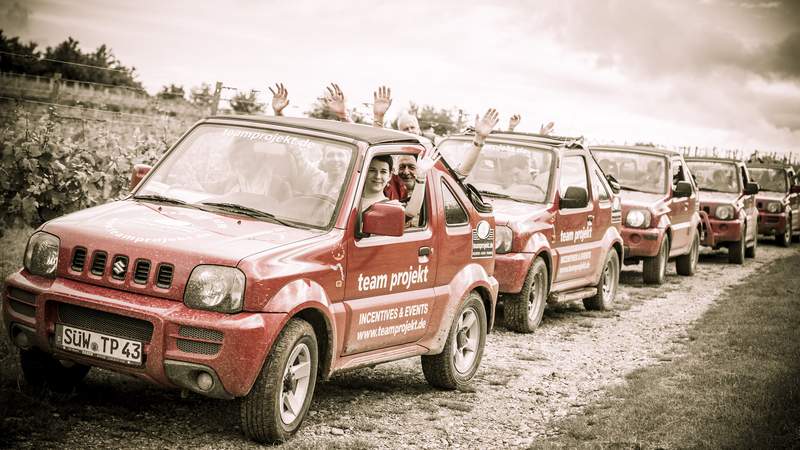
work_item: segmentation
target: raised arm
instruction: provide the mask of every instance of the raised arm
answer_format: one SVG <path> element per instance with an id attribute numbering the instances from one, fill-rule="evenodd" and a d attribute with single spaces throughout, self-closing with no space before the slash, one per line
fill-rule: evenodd
<path id="1" fill-rule="evenodd" d="M 373 113 L 373 125 L 377 127 L 383 127 L 385 114 L 392 102 L 391 95 L 391 89 L 385 86 L 380 86 L 377 91 L 374 92 Z"/>
<path id="2" fill-rule="evenodd" d="M 471 148 L 462 162 L 456 171 L 460 176 L 464 177 L 468 176 L 476 163 L 486 139 L 497 124 L 499 120 L 497 111 L 491 107 L 485 114 L 483 118 L 476 117 L 476 122 L 474 127 L 475 131 L 475 136 L 473 140 Z"/>
<path id="3" fill-rule="evenodd" d="M 513 132 L 518 124 L 519 124 L 521 120 L 521 116 L 518 114 L 514 114 L 509 120 L 508 131 Z"/>
<path id="4" fill-rule="evenodd" d="M 275 116 L 283 116 L 283 109 L 289 104 L 288 95 L 288 91 L 282 83 L 276 83 L 275 88 L 269 87 L 269 89 L 273 96 L 272 101 L 272 107 Z"/>
<path id="5" fill-rule="evenodd" d="M 552 121 L 545 125 L 543 123 L 540 127 L 540 131 L 539 134 L 544 135 L 546 136 L 551 134 L 554 128 L 554 121 L 553 123 Z"/>
<path id="6" fill-rule="evenodd" d="M 333 83 L 325 89 L 327 89 L 324 99 L 327 106 L 337 117 L 340 121 L 347 122 L 352 122 L 347 112 L 346 104 L 346 100 L 343 92 L 337 84 Z"/>
<path id="7" fill-rule="evenodd" d="M 409 200 L 405 207 L 405 213 L 406 217 L 413 218 L 419 216 L 424 199 L 426 188 L 426 180 L 427 174 L 441 157 L 437 148 L 430 151 L 426 151 L 424 155 L 419 158 L 416 163 L 416 183 Z"/>

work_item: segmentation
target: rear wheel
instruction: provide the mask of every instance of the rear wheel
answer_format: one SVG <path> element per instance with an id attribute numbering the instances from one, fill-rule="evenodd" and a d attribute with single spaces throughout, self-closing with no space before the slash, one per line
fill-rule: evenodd
<path id="1" fill-rule="evenodd" d="M 281 332 L 250 392 L 242 400 L 240 414 L 242 430 L 250 438 L 258 442 L 284 442 L 298 430 L 309 408 L 314 391 L 317 376 L 318 354 L 317 340 L 312 325 L 301 319 L 295 318 L 290 320 Z"/>
<path id="2" fill-rule="evenodd" d="M 743 264 L 745 259 L 745 235 L 742 231 L 739 241 L 728 244 L 729 258 L 729 263 L 738 264 Z"/>
<path id="3" fill-rule="evenodd" d="M 472 291 L 457 312 L 448 335 L 448 339 L 442 352 L 436 355 L 423 355 L 421 359 L 423 374 L 430 385 L 444 389 L 462 389 L 466 388 L 479 367 L 486 339 L 487 325 L 486 313 L 480 295 Z"/>
<path id="4" fill-rule="evenodd" d="M 697 264 L 699 259 L 699 251 L 700 243 L 699 232 L 695 232 L 694 235 L 689 253 L 679 256 L 676 260 L 676 270 L 679 275 L 688 276 L 692 276 L 696 271 Z"/>
<path id="5" fill-rule="evenodd" d="M 36 349 L 20 350 L 20 364 L 26 382 L 35 389 L 48 389 L 54 392 L 63 393 L 69 393 L 83 380 L 90 370 L 90 366 L 59 360 L 49 354 Z"/>
<path id="6" fill-rule="evenodd" d="M 776 238 L 778 244 L 784 247 L 788 247 L 791 245 L 793 232 L 792 231 L 792 218 L 790 215 L 786 224 L 785 231 L 781 235 L 777 235 Z"/>
<path id="7" fill-rule="evenodd" d="M 599 283 L 595 286 L 598 292 L 594 296 L 583 300 L 584 307 L 588 310 L 604 310 L 609 309 L 614 302 L 619 280 L 620 264 L 617 252 L 611 249 L 608 254 Z"/>
<path id="8" fill-rule="evenodd" d="M 663 283 L 665 277 L 670 245 L 669 238 L 666 234 L 663 239 L 657 255 L 653 257 L 643 258 L 643 279 L 646 284 L 654 284 L 659 285 Z"/>
<path id="9" fill-rule="evenodd" d="M 510 330 L 522 333 L 530 333 L 536 330 L 541 322 L 549 290 L 549 279 L 546 264 L 541 258 L 537 257 L 533 261 L 520 293 L 507 296 L 504 302 L 504 310 L 505 326 Z"/>

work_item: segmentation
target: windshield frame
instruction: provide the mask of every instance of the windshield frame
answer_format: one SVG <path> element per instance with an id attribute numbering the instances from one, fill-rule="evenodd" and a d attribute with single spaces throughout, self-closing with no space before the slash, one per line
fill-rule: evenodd
<path id="1" fill-rule="evenodd" d="M 616 180 L 620 185 L 620 189 L 629 192 L 639 192 L 647 194 L 660 195 L 669 195 L 671 183 L 670 156 L 665 154 L 653 152 L 644 151 L 613 148 L 597 147 L 593 147 L 589 149 L 593 158 L 604 174 L 608 175 L 598 161 L 603 158 L 597 153 L 613 153 L 623 155 L 638 155 L 650 158 L 661 159 L 663 163 L 664 173 L 663 185 L 661 187 L 662 191 L 655 192 L 638 189 L 630 189 L 626 188 L 624 183 L 620 180 Z"/>
<path id="2" fill-rule="evenodd" d="M 245 123 L 234 119 L 219 119 L 212 118 L 199 121 L 187 130 L 159 159 L 136 187 L 124 200 L 132 200 L 147 184 L 150 179 L 168 164 L 175 164 L 169 160 L 193 134 L 197 129 L 206 127 L 223 128 L 229 127 L 262 132 L 283 132 L 320 141 L 325 141 L 348 148 L 352 152 L 348 166 L 343 176 L 342 183 L 336 204 L 327 223 L 323 225 L 305 222 L 282 216 L 278 216 L 281 221 L 293 224 L 297 224 L 299 228 L 327 231 L 333 228 L 338 221 L 340 213 L 345 207 L 345 197 L 352 179 L 352 175 L 357 163 L 361 159 L 360 155 L 362 150 L 358 144 L 359 141 L 348 136 L 333 134 L 301 128 L 249 121 Z M 202 203 L 187 202 L 187 205 L 175 205 L 179 207 L 194 207 L 203 208 Z M 220 210 L 210 211 L 215 214 L 236 215 L 242 215 L 234 212 Z M 267 221 L 267 219 L 254 219 Z"/>
<path id="3" fill-rule="evenodd" d="M 525 198 L 521 198 L 502 192 L 497 192 L 509 196 L 501 199 L 532 204 L 549 204 L 553 203 L 555 170 L 558 163 L 559 153 L 555 147 L 542 143 L 537 143 L 513 139 L 505 139 L 494 137 L 490 135 L 486 140 L 484 145 L 507 145 L 522 148 L 532 152 L 537 151 L 548 152 L 550 155 L 550 162 L 548 182 L 543 202 Z M 473 142 L 474 136 L 451 136 L 446 138 L 436 146 L 439 148 L 448 141 L 469 142 Z M 470 179 L 471 174 L 462 181 L 472 185 L 483 194 L 484 190 L 478 188 L 474 181 Z M 457 167 L 456 162 L 446 161 L 453 167 Z M 497 198 L 487 194 L 487 198 Z M 442 157 L 446 159 L 444 153 Z"/>
<path id="4" fill-rule="evenodd" d="M 744 190 L 742 175 L 741 166 L 734 161 L 707 159 L 687 159 L 686 163 L 689 168 L 690 172 L 695 179 L 696 184 L 699 191 L 724 193 L 725 194 L 741 194 Z M 704 189 L 697 178 L 697 172 L 692 166 L 695 164 L 710 164 L 722 166 L 728 166 L 732 167 L 737 186 L 737 190 L 733 191 L 728 191 L 708 189 Z"/>

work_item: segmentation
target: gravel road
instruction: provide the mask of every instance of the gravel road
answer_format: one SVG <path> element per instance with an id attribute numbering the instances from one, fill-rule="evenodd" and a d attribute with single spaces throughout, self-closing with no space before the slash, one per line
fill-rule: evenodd
<path id="1" fill-rule="evenodd" d="M 672 263 L 665 284 L 659 287 L 644 286 L 641 281 L 641 265 L 624 267 L 617 302 L 613 311 L 587 312 L 580 303 L 548 308 L 541 328 L 531 335 L 514 334 L 498 325 L 488 339 L 486 352 L 471 392 L 448 392 L 431 389 L 424 380 L 418 358 L 345 373 L 317 386 L 315 400 L 303 427 L 287 448 L 394 448 L 405 446 L 428 448 L 458 447 L 472 448 L 528 446 L 540 438 L 557 433 L 552 421 L 577 413 L 604 393 L 606 387 L 625 382 L 625 374 L 640 367 L 667 362 L 680 353 L 690 336 L 688 326 L 716 302 L 729 301 L 725 288 L 758 271 L 769 262 L 798 251 L 799 245 L 786 250 L 762 241 L 755 260 L 748 259 L 744 266 L 728 265 L 726 251 L 702 253 L 698 273 L 693 277 L 677 276 Z M 193 395 L 183 399 L 179 392 L 162 389 L 131 378 L 95 369 L 72 397 L 46 400 L 43 407 L 49 424 L 40 432 L 22 437 L 16 444 L 22 447 L 98 448 L 121 447 L 154 448 L 200 447 L 213 448 L 253 448 L 258 447 L 241 436 L 238 426 L 238 403 L 206 399 Z M 5 425 L 24 417 L 4 417 Z"/>

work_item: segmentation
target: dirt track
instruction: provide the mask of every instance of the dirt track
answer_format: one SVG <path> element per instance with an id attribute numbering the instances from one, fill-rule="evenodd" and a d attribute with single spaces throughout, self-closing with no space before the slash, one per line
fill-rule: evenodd
<path id="1" fill-rule="evenodd" d="M 671 360 L 691 337 L 687 327 L 717 301 L 732 301 L 722 291 L 729 285 L 758 271 L 765 263 L 800 250 L 797 245 L 785 250 L 762 240 L 756 260 L 748 260 L 744 266 L 728 265 L 725 251 L 702 255 L 698 274 L 689 278 L 676 275 L 672 263 L 663 287 L 644 287 L 641 282 L 641 265 L 624 267 L 616 309 L 606 312 L 586 312 L 579 303 L 548 309 L 542 327 L 533 335 L 515 335 L 499 325 L 489 337 L 483 362 L 474 382 L 474 392 L 445 392 L 432 389 L 424 382 L 418 358 L 337 375 L 329 382 L 318 385 L 311 411 L 297 437 L 286 447 L 387 448 L 406 446 L 429 448 L 451 447 L 529 446 L 538 438 L 557 433 L 551 421 L 578 412 L 603 393 L 603 387 L 624 382 L 624 374 L 636 368 Z M 40 432 L 17 435 L 15 445 L 25 448 L 48 446 L 75 448 L 135 447 L 140 448 L 187 447 L 248 448 L 257 446 L 242 437 L 238 429 L 238 403 L 206 399 L 195 395 L 182 399 L 179 392 L 161 389 L 131 378 L 95 369 L 71 398 L 30 401 L 30 410 L 9 408 L 14 414 L 1 419 L 0 431 L 20 433 L 34 427 L 20 425 L 22 421 L 33 420 L 41 423 Z M 17 371 L 5 341 L 0 346 L 4 390 L 15 388 L 7 377 L 14 377 Z M 5 391 L 0 399 L 26 399 L 22 394 Z"/>

